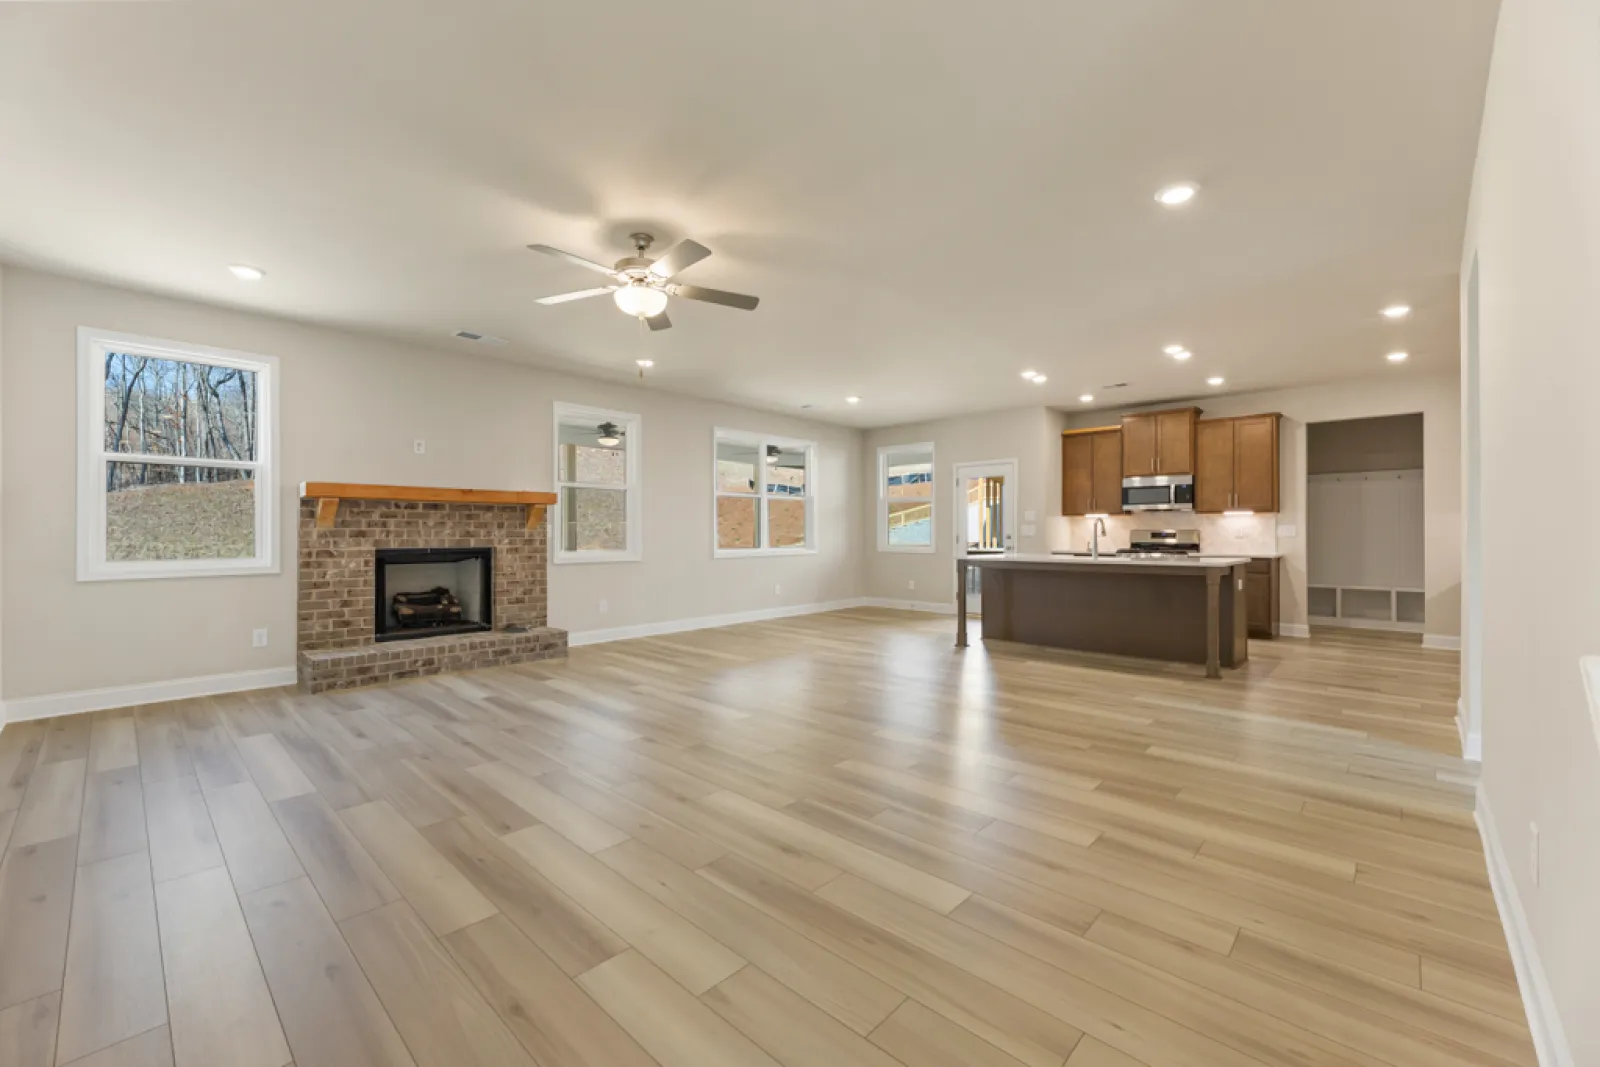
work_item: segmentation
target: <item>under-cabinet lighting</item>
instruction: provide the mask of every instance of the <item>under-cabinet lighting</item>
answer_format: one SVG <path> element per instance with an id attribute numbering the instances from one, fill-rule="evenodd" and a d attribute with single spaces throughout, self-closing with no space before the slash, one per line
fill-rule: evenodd
<path id="1" fill-rule="evenodd" d="M 1090 519 L 1105 519 L 1110 517 L 1108 513 L 1088 513 L 1083 517 Z"/>
<path id="2" fill-rule="evenodd" d="M 1227 510 L 1223 512 L 1224 517 L 1243 517 L 1252 516 L 1256 513 L 1252 510 Z"/>

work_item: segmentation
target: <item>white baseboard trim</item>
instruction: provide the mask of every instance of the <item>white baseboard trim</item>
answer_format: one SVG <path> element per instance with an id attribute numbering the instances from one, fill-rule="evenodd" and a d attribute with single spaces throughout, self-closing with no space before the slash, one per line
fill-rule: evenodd
<path id="1" fill-rule="evenodd" d="M 1321 627 L 1339 628 L 1404 633 L 1423 634 L 1423 623 L 1401 622 L 1390 620 L 1317 616 L 1314 625 Z"/>
<path id="2" fill-rule="evenodd" d="M 1468 761 L 1481 763 L 1482 742 L 1481 733 L 1469 733 L 1467 729 L 1463 701 L 1458 698 L 1457 705 L 1456 722 L 1462 750 L 1462 758 Z"/>
<path id="3" fill-rule="evenodd" d="M 5 701 L 3 722 L 16 722 L 255 689 L 294 685 L 297 681 L 296 667 L 289 666 L 253 670 L 38 696 Z"/>
<path id="4" fill-rule="evenodd" d="M 956 608 L 954 603 L 923 602 L 888 598 L 870 598 L 863 598 L 862 606 L 948 615 L 954 615 Z"/>
<path id="5" fill-rule="evenodd" d="M 1285 623 L 1280 622 L 1278 635 L 1282 637 L 1308 639 L 1310 635 L 1310 627 L 1306 624 Z"/>
<path id="6" fill-rule="evenodd" d="M 568 646 L 574 647 L 750 623 L 862 607 L 866 603 L 861 597 L 844 600 L 787 606 L 746 612 L 688 618 L 612 628 L 568 632 Z"/>
<path id="7" fill-rule="evenodd" d="M 1486 790 L 1481 782 L 1477 786 L 1475 818 L 1480 831 L 1491 885 L 1512 960 L 1540 1067 L 1576 1067 L 1536 946 L 1500 841 Z"/>
<path id="8" fill-rule="evenodd" d="M 1422 647 L 1429 649 L 1452 650 L 1460 651 L 1461 647 L 1461 637 L 1454 635 L 1432 634 L 1423 633 Z"/>

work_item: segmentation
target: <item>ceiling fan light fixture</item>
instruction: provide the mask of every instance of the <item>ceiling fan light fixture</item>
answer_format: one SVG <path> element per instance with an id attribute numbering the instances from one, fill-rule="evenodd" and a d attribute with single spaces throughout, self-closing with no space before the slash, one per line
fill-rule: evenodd
<path id="1" fill-rule="evenodd" d="M 614 301 L 617 307 L 626 314 L 640 318 L 652 318 L 664 311 L 668 303 L 668 294 L 664 291 L 641 282 L 634 282 L 617 290 L 614 294 Z"/>
<path id="2" fill-rule="evenodd" d="M 597 429 L 598 433 L 597 442 L 601 447 L 612 448 L 617 447 L 621 442 L 621 434 L 616 424 L 608 421 L 599 425 Z"/>
<path id="3" fill-rule="evenodd" d="M 765 461 L 767 465 L 776 465 L 778 461 L 781 451 L 779 446 L 770 444 L 766 446 Z"/>

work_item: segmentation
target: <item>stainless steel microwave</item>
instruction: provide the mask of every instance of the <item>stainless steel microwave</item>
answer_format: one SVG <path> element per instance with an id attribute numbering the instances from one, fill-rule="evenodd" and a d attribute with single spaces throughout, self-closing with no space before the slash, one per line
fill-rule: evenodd
<path id="1" fill-rule="evenodd" d="M 1193 476 L 1186 474 L 1125 477 L 1122 484 L 1122 509 L 1126 512 L 1155 511 L 1192 511 L 1194 506 Z"/>

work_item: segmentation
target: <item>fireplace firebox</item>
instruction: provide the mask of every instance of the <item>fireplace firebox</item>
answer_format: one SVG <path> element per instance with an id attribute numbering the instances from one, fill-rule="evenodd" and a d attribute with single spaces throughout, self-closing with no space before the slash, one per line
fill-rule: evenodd
<path id="1" fill-rule="evenodd" d="M 375 553 L 374 598 L 374 640 L 382 642 L 485 631 L 493 629 L 493 547 L 449 549 L 378 549 Z"/>

